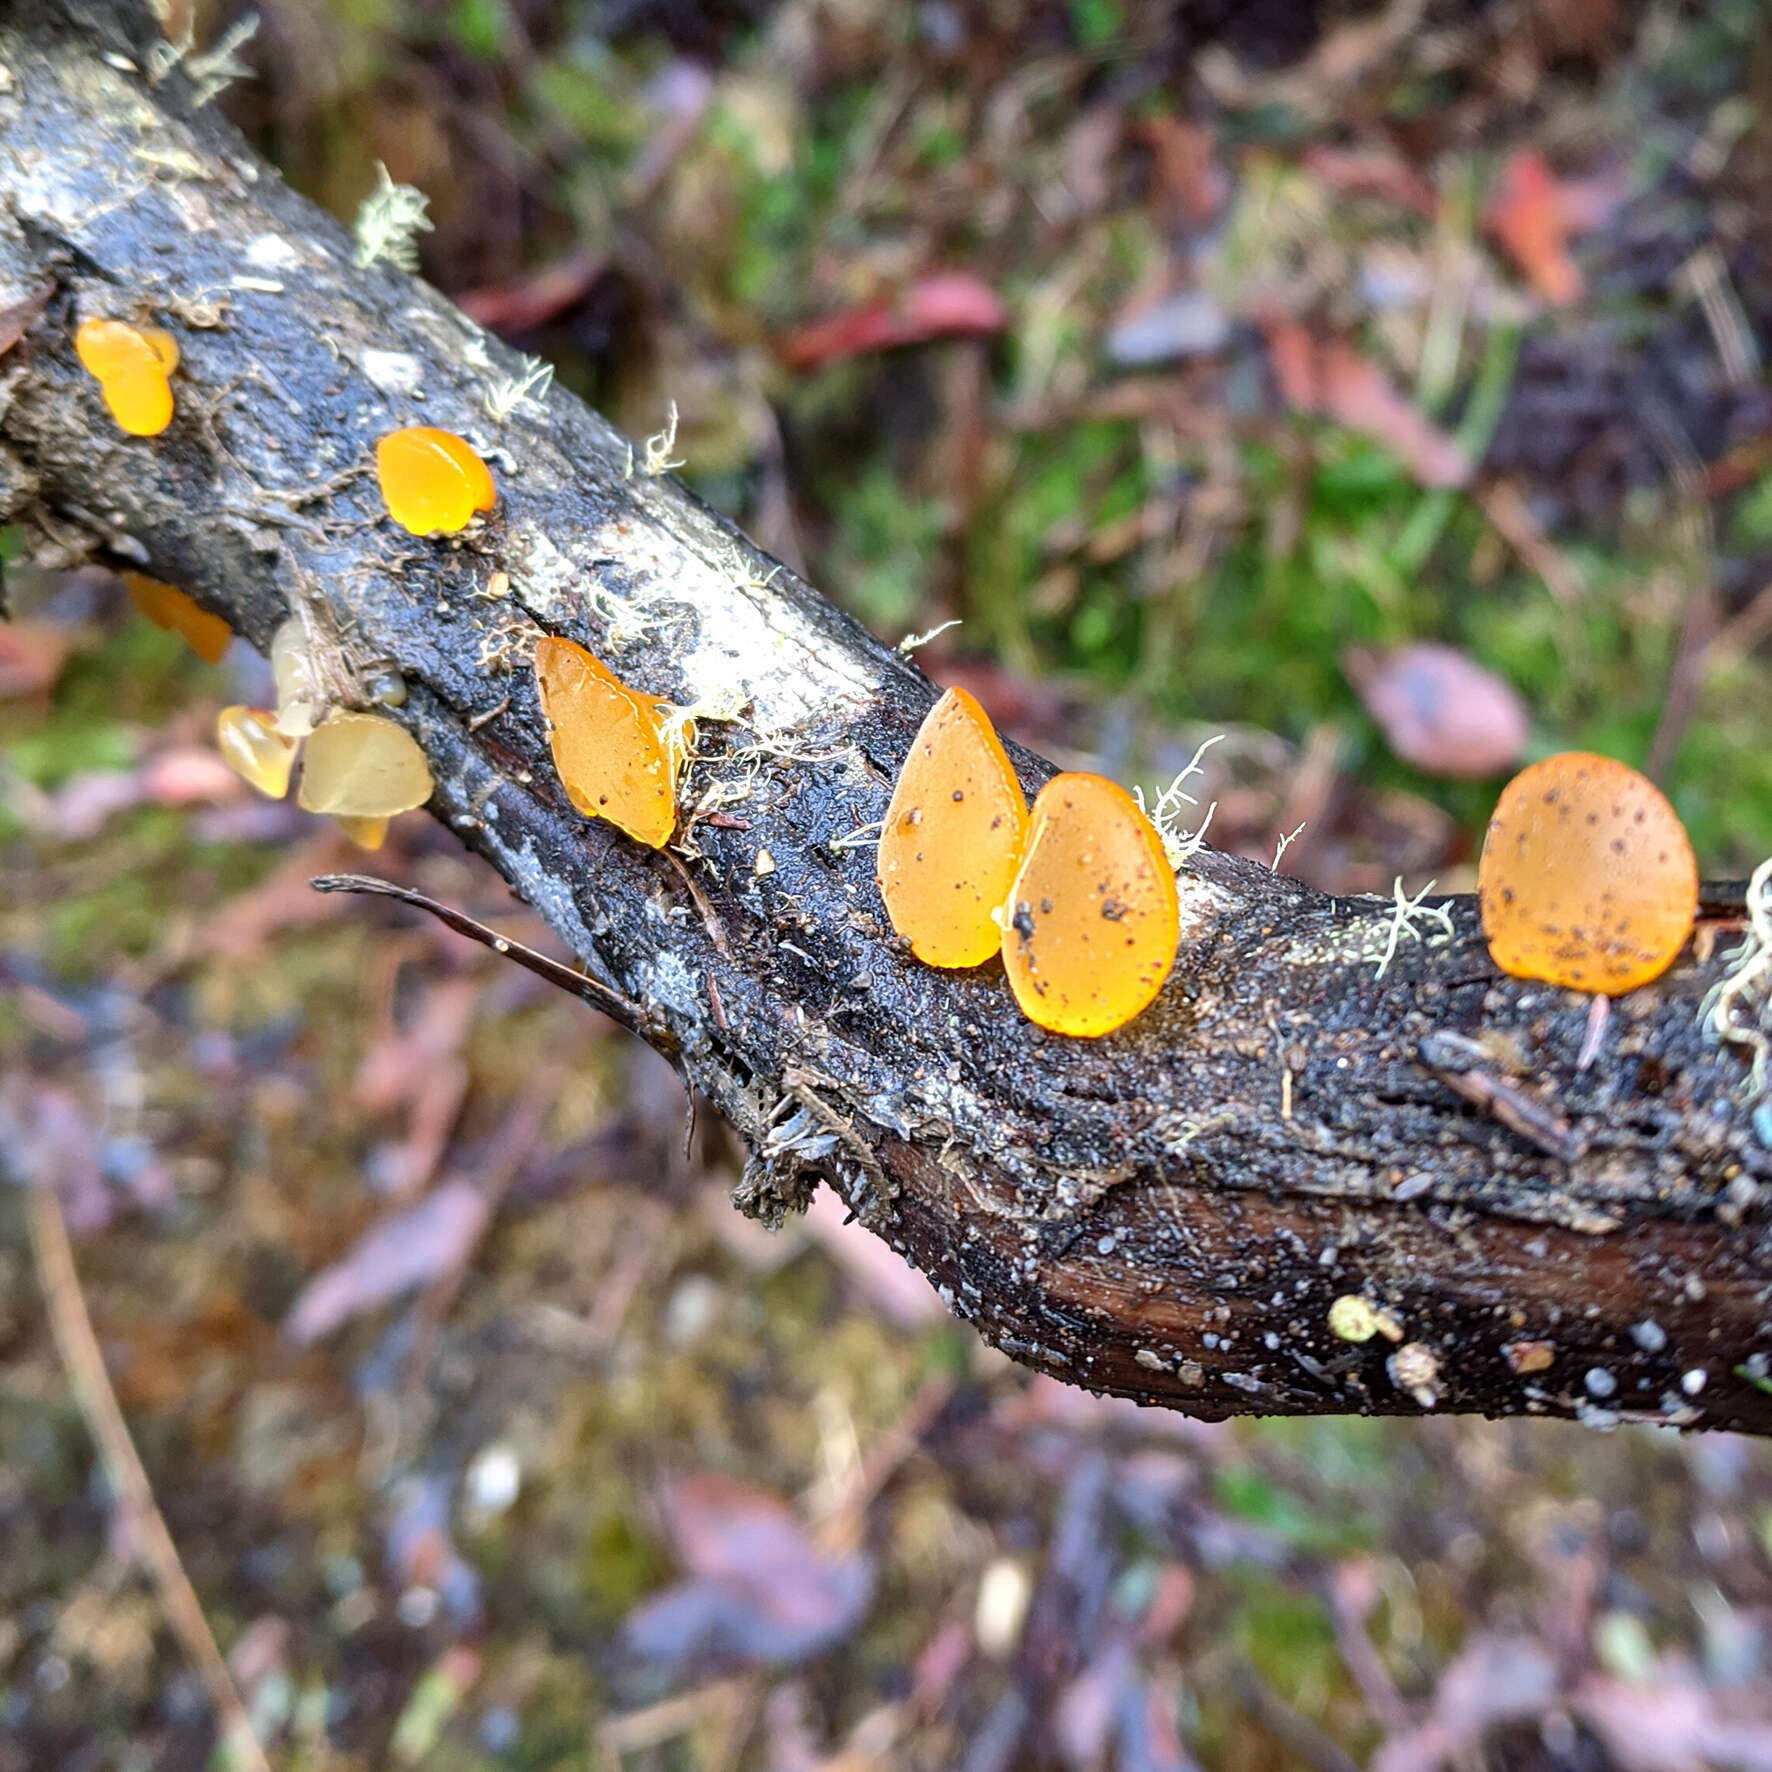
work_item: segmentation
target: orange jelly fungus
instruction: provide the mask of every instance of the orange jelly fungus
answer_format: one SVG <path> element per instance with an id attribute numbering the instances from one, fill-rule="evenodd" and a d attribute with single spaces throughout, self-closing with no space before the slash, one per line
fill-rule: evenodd
<path id="1" fill-rule="evenodd" d="M 1132 1019 L 1156 997 L 1172 967 L 1179 933 L 1179 910 L 1174 875 L 1157 832 L 1129 796 L 1115 784 L 1094 774 L 1066 773 L 1049 780 L 1035 801 L 1028 838 L 1002 914 L 1001 949 L 1010 986 L 1023 1013 L 1043 1029 L 1074 1036 L 1101 1037 Z"/>
<path id="2" fill-rule="evenodd" d="M 673 833 L 676 821 L 675 784 L 680 755 L 658 711 L 658 702 L 621 682 L 583 646 L 551 635 L 536 643 L 534 664 L 542 708 L 550 726 L 553 760 L 571 805 L 586 817 L 602 817 L 642 843 L 661 849 Z"/>
<path id="3" fill-rule="evenodd" d="M 396 430 L 379 439 L 376 451 L 378 482 L 393 520 L 411 533 L 422 536 L 461 531 L 476 514 L 493 509 L 497 493 L 487 464 L 464 439 L 448 431 L 422 426 Z"/>
<path id="4" fill-rule="evenodd" d="M 390 820 L 384 816 L 356 817 L 349 815 L 339 815 L 334 818 L 335 826 L 356 846 L 366 851 L 378 851 L 383 845 Z"/>
<path id="5" fill-rule="evenodd" d="M 894 931 L 907 939 L 916 957 L 931 965 L 956 969 L 980 965 L 999 949 L 1002 934 L 993 916 L 1009 893 L 1028 827 L 1026 801 L 1016 775 L 987 715 L 970 693 L 958 688 L 946 690 L 923 721 L 899 775 L 886 814 L 877 853 L 876 875 Z"/>
<path id="6" fill-rule="evenodd" d="M 172 336 L 157 328 L 137 328 L 119 320 L 97 319 L 82 323 L 75 336 L 76 353 L 83 366 L 98 380 L 108 407 L 121 429 L 133 435 L 156 436 L 168 426 L 174 410 L 169 378 L 179 361 L 178 347 Z"/>
<path id="7" fill-rule="evenodd" d="M 1491 819 L 1479 865 L 1478 890 L 1482 923 L 1491 956 L 1504 973 L 1614 997 L 1655 979 L 1673 962 L 1693 926 L 1699 883 L 1693 851 L 1675 812 L 1657 788 L 1641 774 L 1608 757 L 1573 751 L 1553 756 L 1526 768 L 1505 787 Z"/>
<path id="8" fill-rule="evenodd" d="M 224 761 L 254 789 L 272 799 L 281 799 L 287 794 L 299 743 L 277 732 L 271 713 L 237 705 L 223 708 L 217 716 L 217 742 Z"/>
<path id="9" fill-rule="evenodd" d="M 403 727 L 382 716 L 358 712 L 333 712 L 306 740 L 298 802 L 305 810 L 358 820 L 386 818 L 419 806 L 430 798 L 434 785 L 429 767 L 417 743 Z"/>
<path id="10" fill-rule="evenodd" d="M 131 570 L 124 570 L 121 575 L 131 600 L 139 612 L 157 626 L 180 635 L 205 663 L 215 664 L 222 658 L 231 637 L 231 630 L 221 618 L 205 610 L 186 594 L 171 585 Z"/>

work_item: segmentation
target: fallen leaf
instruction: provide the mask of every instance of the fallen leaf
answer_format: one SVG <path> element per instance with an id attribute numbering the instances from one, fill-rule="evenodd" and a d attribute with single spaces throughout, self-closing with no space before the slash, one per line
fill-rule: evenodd
<path id="1" fill-rule="evenodd" d="M 811 1237 L 833 1258 L 876 1312 L 901 1328 L 916 1328 L 942 1319 L 947 1314 L 928 1279 L 886 1243 L 852 1219 L 842 1199 L 831 1188 L 819 1188 L 802 1220 Z"/>
<path id="2" fill-rule="evenodd" d="M 48 621 L 25 619 L 0 624 L 0 699 L 43 696 L 54 687 L 71 648 L 71 635 L 63 624 Z"/>
<path id="3" fill-rule="evenodd" d="M 1142 119 L 1132 125 L 1132 135 L 1150 148 L 1156 185 L 1167 196 L 1184 220 L 1197 227 L 1209 222 L 1224 201 L 1228 187 L 1225 175 L 1214 159 L 1212 135 L 1205 126 L 1162 115 Z"/>
<path id="4" fill-rule="evenodd" d="M 1323 412 L 1337 423 L 1370 437 L 1393 452 L 1423 486 L 1459 487 L 1470 478 L 1470 463 L 1456 443 L 1427 419 L 1397 391 L 1383 371 L 1344 341 L 1334 340 L 1319 349 L 1318 364 Z"/>
<path id="5" fill-rule="evenodd" d="M 1283 319 L 1270 322 L 1266 329 L 1269 360 L 1281 399 L 1296 411 L 1319 413 L 1391 450 L 1420 484 L 1431 487 L 1460 487 L 1469 481 L 1472 465 L 1456 442 L 1419 412 L 1395 387 L 1382 369 L 1344 340 L 1317 341 L 1300 323 Z"/>
<path id="6" fill-rule="evenodd" d="M 480 1188 L 464 1177 L 444 1181 L 419 1204 L 379 1220 L 341 1258 L 316 1274 L 300 1292 L 283 1325 L 283 1335 L 293 1345 L 303 1348 L 328 1335 L 352 1317 L 378 1307 L 465 1262 L 475 1247 L 487 1221 L 488 1203 Z"/>
<path id="7" fill-rule="evenodd" d="M 1376 197 L 1429 219 L 1437 218 L 1440 205 L 1437 191 L 1428 180 L 1388 150 L 1374 146 L 1347 148 L 1318 142 L 1307 148 L 1303 160 L 1305 169 L 1332 188 L 1346 195 Z"/>
<path id="8" fill-rule="evenodd" d="M 915 283 L 897 303 L 882 299 L 817 321 L 789 335 L 779 346 L 781 358 L 792 369 L 811 370 L 861 354 L 951 336 L 986 335 L 1002 331 L 1008 318 L 1000 298 L 980 279 L 967 271 L 934 272 Z"/>
<path id="9" fill-rule="evenodd" d="M 1518 266 L 1536 292 L 1552 305 L 1565 306 L 1577 301 L 1583 292 L 1583 279 L 1567 248 L 1571 217 L 1559 184 L 1543 156 L 1532 148 L 1515 149 L 1504 164 L 1484 215 L 1485 227 Z"/>
<path id="10" fill-rule="evenodd" d="M 1698 1767 L 1732 1768 L 1744 1772 L 1772 1772 L 1772 1720 L 1768 1717 L 1763 1693 L 1734 1694 L 1735 1703 L 1701 1685 L 1693 1669 L 1673 1656 L 1663 1660 L 1660 1678 L 1632 1683 L 1590 1673 L 1580 1684 L 1571 1708 L 1604 1741 L 1622 1772 L 1685 1772 Z"/>
<path id="11" fill-rule="evenodd" d="M 821 1549 L 782 1500 L 721 1475 L 709 1473 L 668 1480 L 661 1495 L 661 1511 L 673 1551 L 691 1577 L 646 1600 L 628 1616 L 622 1635 L 630 1652 L 668 1665 L 700 1660 L 798 1662 L 848 1635 L 865 1617 L 874 1590 L 874 1564 L 866 1553 L 836 1554 Z"/>
<path id="12" fill-rule="evenodd" d="M 1448 1764 L 1465 1764 L 1475 1758 L 1485 1733 L 1500 1724 L 1539 1717 L 1557 1698 L 1558 1672 L 1552 1657 L 1539 1645 L 1527 1639 L 1477 1634 L 1441 1674 L 1426 1721 L 1391 1733 L 1370 1761 L 1369 1772 L 1435 1772 Z"/>
<path id="13" fill-rule="evenodd" d="M 55 285 L 52 281 L 44 284 L 23 299 L 0 310 L 0 358 L 16 345 L 38 316 L 44 311 L 55 290 Z"/>
<path id="14" fill-rule="evenodd" d="M 1393 649 L 1349 648 L 1341 657 L 1343 671 L 1398 757 L 1426 774 L 1457 779 L 1481 779 L 1505 773 L 1519 763 L 1530 731 L 1525 705 L 1511 686 L 1451 646 L 1421 641 Z"/>

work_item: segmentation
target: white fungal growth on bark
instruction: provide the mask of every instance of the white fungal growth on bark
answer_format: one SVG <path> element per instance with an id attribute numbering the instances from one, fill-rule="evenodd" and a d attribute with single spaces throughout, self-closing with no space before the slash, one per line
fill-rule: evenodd
<path id="1" fill-rule="evenodd" d="M 1141 811 L 1146 812 L 1158 834 L 1172 868 L 1179 874 L 1203 845 L 1218 802 L 1211 802 L 1197 827 L 1191 830 L 1184 828 L 1181 807 L 1198 807 L 1198 798 L 1186 791 L 1186 782 L 1203 773 L 1202 759 L 1207 750 L 1223 740 L 1224 734 L 1216 734 L 1201 742 L 1190 761 L 1157 796 L 1153 805 L 1147 807 L 1142 787 L 1135 785 L 1132 794 Z"/>

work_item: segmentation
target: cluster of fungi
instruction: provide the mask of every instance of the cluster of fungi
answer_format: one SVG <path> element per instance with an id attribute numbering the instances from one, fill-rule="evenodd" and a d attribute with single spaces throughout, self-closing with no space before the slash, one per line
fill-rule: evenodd
<path id="1" fill-rule="evenodd" d="M 919 961 L 944 969 L 974 969 L 999 956 L 1015 1004 L 1039 1028 L 1075 1037 L 1101 1037 L 1130 1022 L 1158 996 L 1174 962 L 1180 927 L 1175 871 L 1158 829 L 1122 788 L 1097 774 L 1062 773 L 1047 781 L 1029 810 L 1019 779 L 983 708 L 957 687 L 941 695 L 920 727 L 894 786 L 878 846 L 876 877 L 892 927 Z M 1697 916 L 1697 871 L 1691 847 L 1672 807 L 1644 776 L 1604 756 L 1564 752 L 1528 767 L 1504 789 L 1489 827 L 1477 879 L 1483 928 L 1493 960 L 1506 973 L 1610 999 L 1651 981 L 1673 964 Z M 362 846 L 379 847 L 389 818 L 429 800 L 434 782 L 420 747 L 402 725 L 380 713 L 335 706 L 294 616 L 273 637 L 270 654 L 277 708 L 226 707 L 217 718 L 220 753 L 250 785 L 273 798 L 287 794 L 300 757 L 299 804 L 334 819 Z M 547 635 L 535 644 L 533 667 L 556 770 L 571 806 L 661 850 L 677 829 L 677 784 L 694 732 L 689 713 L 623 682 L 581 644 Z M 385 434 L 375 448 L 378 484 L 391 519 L 414 536 L 455 535 L 496 506 L 498 493 L 486 463 L 463 437 L 417 425 Z M 77 328 L 75 350 L 125 433 L 155 437 L 171 422 L 178 344 L 163 330 L 94 318 Z M 214 663 L 228 644 L 228 627 L 174 587 L 133 572 L 123 575 L 136 606 Z M 398 679 L 376 699 L 395 707 L 405 698 Z"/>

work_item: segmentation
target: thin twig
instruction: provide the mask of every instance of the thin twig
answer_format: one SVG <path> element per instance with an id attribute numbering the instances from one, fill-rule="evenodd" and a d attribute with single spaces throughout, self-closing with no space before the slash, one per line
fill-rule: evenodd
<path id="1" fill-rule="evenodd" d="M 161 1513 L 116 1398 L 84 1300 L 64 1220 L 52 1185 L 38 1185 L 29 1190 L 29 1223 L 38 1276 L 54 1336 L 76 1402 L 99 1451 L 115 1500 L 137 1531 L 142 1554 L 166 1620 L 207 1687 L 221 1734 L 245 1772 L 270 1772 L 270 1767 Z"/>

